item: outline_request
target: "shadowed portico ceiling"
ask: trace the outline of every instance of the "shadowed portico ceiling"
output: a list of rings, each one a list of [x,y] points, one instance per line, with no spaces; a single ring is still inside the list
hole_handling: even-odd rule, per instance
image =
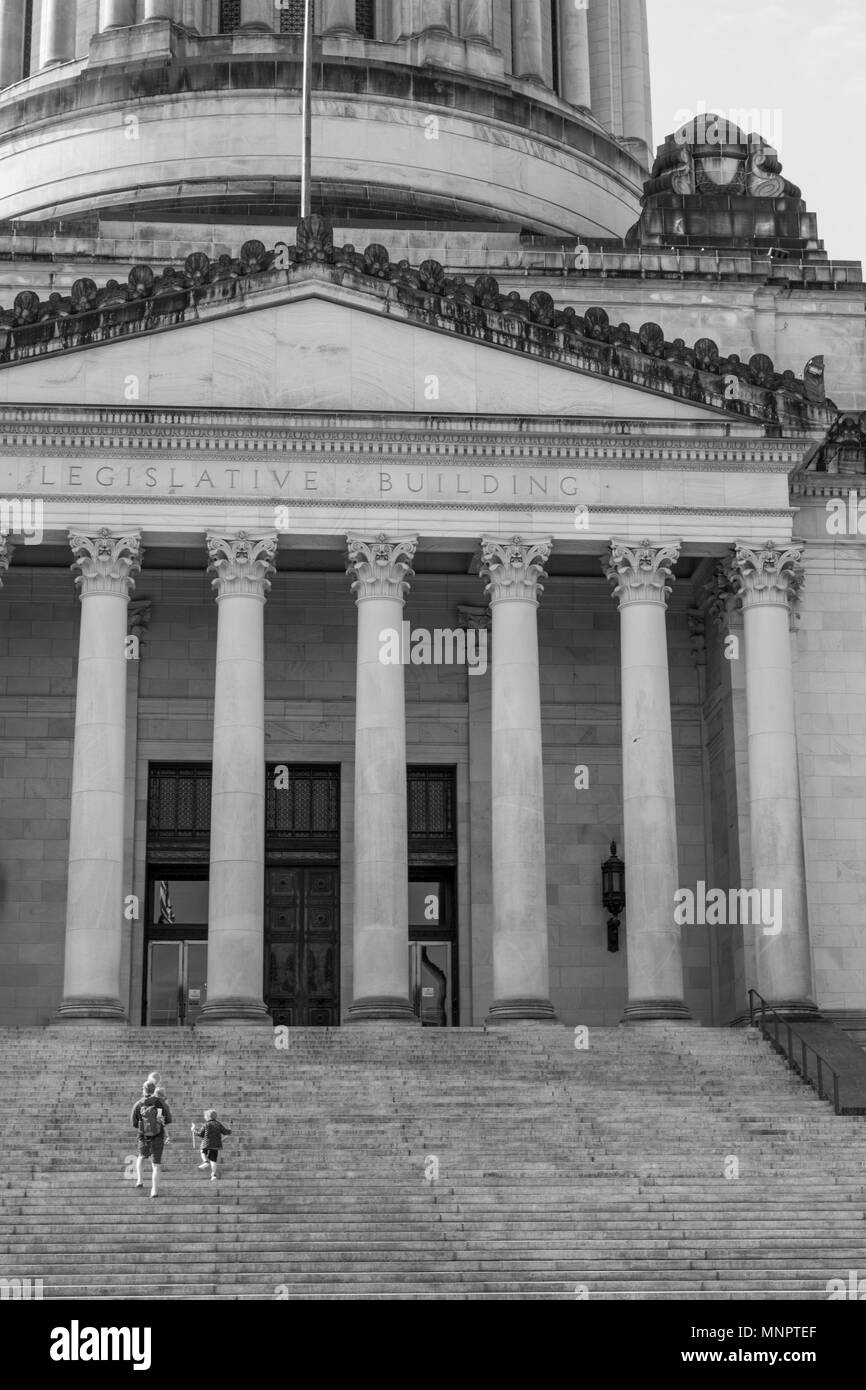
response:
[[[502,293],[494,276],[482,274],[471,285],[430,259],[416,269],[404,261],[394,266],[385,247],[373,244],[360,253],[351,244],[335,248],[330,223],[315,215],[299,223],[295,245],[280,243],[270,251],[256,239],[245,243],[236,259],[224,254],[214,263],[204,253],[191,253],[181,268],[168,267],[156,275],[149,265],[134,265],[124,285],[113,279],[100,288],[90,278],[77,279],[68,297],[53,292],[45,302],[33,291],[21,291],[10,310],[0,309],[0,401],[23,399],[3,376],[45,364],[40,389],[49,388],[54,374],[47,364],[58,357],[113,348],[126,360],[131,343],[138,338],[162,338],[169,331],[219,323],[276,307],[289,308],[316,297],[391,321],[419,327],[582,376],[602,377],[613,383],[669,400],[673,416],[687,403],[698,416],[708,409],[773,427],[826,431],[837,412],[824,393],[822,357],[812,358],[800,380],[790,370],[779,374],[769,356],[754,354],[746,364],[734,353],[724,357],[716,343],[705,337],[688,347],[682,339],[667,341],[659,324],[645,323],[636,332],[627,324],[612,325],[603,307],[591,307],[581,315],[569,306],[559,308],[547,291],[536,291],[525,301],[517,291]],[[310,337],[307,357],[328,352],[330,343]],[[204,346],[198,334],[192,350],[200,358]],[[293,365],[298,370],[302,354],[295,343]],[[331,329],[339,335],[342,326],[335,316]],[[151,364],[158,355],[159,345],[150,349]],[[395,364],[382,360],[383,372]]]

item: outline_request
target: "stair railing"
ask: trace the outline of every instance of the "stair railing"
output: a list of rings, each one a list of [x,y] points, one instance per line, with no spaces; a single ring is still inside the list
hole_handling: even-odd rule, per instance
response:
[[[835,1115],[841,1114],[839,1090],[840,1075],[820,1053],[785,1019],[767,1003],[757,990],[749,988],[750,1022],[754,1027],[756,1014],[755,999],[760,1002],[760,1026],[762,1034],[767,1040],[772,1042],[776,1050],[786,1056],[789,1067],[800,1075],[804,1083],[817,1087],[819,1098],[824,1099],[824,1070],[830,1071],[833,1081],[832,1088]],[[813,1077],[808,1071],[808,1052],[814,1053],[818,1064]],[[800,1044],[800,1059],[795,1058],[793,1040],[796,1036]],[[787,1045],[780,1042],[779,1033],[780,1024],[787,1034]],[[772,1034],[767,1021],[767,1013],[773,1017]]]

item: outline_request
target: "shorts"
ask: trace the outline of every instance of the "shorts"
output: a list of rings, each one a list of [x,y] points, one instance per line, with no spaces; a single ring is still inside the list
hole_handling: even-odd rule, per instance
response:
[[[157,1165],[161,1163],[165,1141],[164,1131],[154,1136],[145,1136],[139,1133],[139,1155],[145,1158],[151,1158]]]
[[[201,1150],[204,1160],[212,1162],[217,1162],[219,1158],[219,1149],[203,1149]]]

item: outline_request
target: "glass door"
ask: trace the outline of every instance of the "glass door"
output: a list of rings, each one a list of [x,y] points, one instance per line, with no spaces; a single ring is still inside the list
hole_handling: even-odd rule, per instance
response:
[[[148,1026],[180,1027],[194,1024],[206,1000],[207,941],[174,940],[170,941],[152,941],[149,946],[146,1022]]]
[[[438,942],[412,941],[409,945],[409,995],[413,1009],[423,1026],[436,1027],[445,1027],[450,1025],[452,1013],[451,942]]]

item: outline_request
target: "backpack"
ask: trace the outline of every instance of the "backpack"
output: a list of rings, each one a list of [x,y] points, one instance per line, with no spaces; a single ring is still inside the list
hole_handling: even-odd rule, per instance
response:
[[[147,1138],[154,1137],[160,1134],[162,1129],[162,1121],[159,1104],[150,1096],[142,1105],[140,1111],[140,1133]]]

